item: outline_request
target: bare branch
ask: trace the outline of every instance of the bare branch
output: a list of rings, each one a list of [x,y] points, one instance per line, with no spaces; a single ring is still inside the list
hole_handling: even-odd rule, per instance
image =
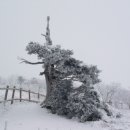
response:
[[[43,60],[42,62],[31,62],[25,59],[21,58],[20,57],[21,62],[19,63],[24,63],[34,65],[40,64],[44,64]]]
[[[46,38],[47,36],[44,34],[40,34]]]
[[[45,74],[45,70],[44,72],[40,72],[40,75],[44,75]]]

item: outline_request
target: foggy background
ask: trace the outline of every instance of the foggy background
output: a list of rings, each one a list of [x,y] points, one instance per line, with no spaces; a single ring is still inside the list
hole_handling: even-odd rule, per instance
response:
[[[130,73],[130,33],[130,0],[99,0],[97,1],[91,0],[30,0],[0,0],[0,76],[7,77],[11,75],[22,75],[26,77],[33,77],[44,78],[39,76],[39,72],[43,70],[41,66],[34,66],[23,64],[19,64],[17,57],[21,57],[27,59],[31,61],[37,61],[37,58],[34,56],[30,56],[26,54],[25,48],[29,41],[33,41],[40,42],[42,45],[45,41],[44,37],[41,36],[41,33],[45,33],[46,29],[46,17],[49,15],[51,18],[50,25],[51,33],[51,37],[54,44],[60,44],[64,48],[72,49],[74,51],[74,55],[77,59],[82,60],[87,64],[92,64],[97,65],[102,72],[100,73],[100,77],[102,81],[106,83],[115,82],[121,83],[122,87],[130,88],[130,79],[129,81]]]

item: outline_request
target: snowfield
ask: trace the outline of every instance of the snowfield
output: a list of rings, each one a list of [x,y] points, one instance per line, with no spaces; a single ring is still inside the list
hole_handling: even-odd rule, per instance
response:
[[[0,104],[0,130],[5,130],[4,127],[5,129],[5,124],[7,124],[7,128],[6,130],[130,130],[130,111],[126,110],[125,110],[121,113],[124,115],[120,118],[107,118],[107,122],[103,121],[91,122],[81,123],[79,122],[75,119],[67,119],[63,117],[49,113],[46,109],[40,108],[40,104],[30,103],[25,102],[19,103],[18,102],[11,105],[8,103],[4,104]]]

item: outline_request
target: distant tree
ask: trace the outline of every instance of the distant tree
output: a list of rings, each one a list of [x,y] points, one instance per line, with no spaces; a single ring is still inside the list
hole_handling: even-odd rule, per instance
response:
[[[25,78],[22,76],[18,76],[17,80],[17,84],[18,83],[21,88],[24,82],[25,82]]]
[[[102,97],[104,102],[107,103],[109,103],[111,106],[113,102],[114,104],[115,99],[114,99],[116,94],[118,93],[118,89],[120,88],[120,84],[118,83],[112,83],[107,85],[103,84],[98,84],[98,86],[97,87]]]
[[[37,55],[39,61],[35,62],[31,62],[27,60],[21,58],[22,62],[33,65],[42,64],[44,71],[39,74],[41,75],[45,75],[46,85],[47,86],[46,97],[45,101],[42,103],[42,107],[44,106],[52,111],[52,113],[55,113],[63,115],[68,115],[71,110],[66,106],[69,106],[68,102],[74,102],[70,105],[74,112],[75,111],[72,116],[78,116],[78,117],[81,121],[84,115],[84,120],[82,121],[86,121],[89,118],[91,121],[90,117],[94,112],[95,110],[95,114],[99,112],[97,110],[100,105],[100,101],[97,99],[99,98],[96,92],[93,88],[93,85],[101,81],[99,80],[98,76],[100,71],[98,70],[96,66],[90,65],[92,66],[84,65],[82,61],[76,60],[76,59],[72,57],[73,53],[72,50],[67,50],[63,49],[58,45],[52,45],[52,41],[50,37],[49,21],[50,17],[47,17],[47,23],[46,34],[41,35],[45,37],[46,41],[47,42],[43,45],[42,45],[36,42],[30,42],[26,48],[26,50],[30,55],[34,54]],[[75,91],[72,85],[73,80],[74,81],[78,81],[82,83],[80,87],[84,89],[85,90],[83,94],[87,93],[91,93],[91,100],[90,102],[89,98],[82,97],[84,98],[80,99],[80,93],[77,93],[76,98],[77,98],[77,103],[72,99],[75,98],[75,96],[71,98],[71,94]],[[84,112],[83,112],[79,115],[76,114],[76,109],[73,108],[77,107],[75,105],[80,102],[81,102],[82,99],[82,102],[83,107],[77,106],[82,111],[84,108]],[[95,107],[89,112],[89,116],[86,116],[88,111],[89,111],[86,105],[85,105],[87,102],[91,104],[90,105],[89,109],[91,109],[93,105]],[[101,114],[98,114],[97,118],[99,118],[98,116]],[[97,98],[92,98],[92,97],[96,97]],[[86,100],[85,103],[83,100]],[[89,89],[85,89],[85,87],[87,88]],[[94,91],[89,91],[92,90]]]
[[[130,98],[127,103],[129,110],[130,108]]]
[[[130,95],[128,95],[127,96],[127,92],[126,95],[127,97],[125,99],[124,104],[126,104],[130,110]],[[130,92],[128,93],[130,94]]]
[[[4,79],[0,76],[0,85],[2,85],[6,84]]]
[[[3,85],[1,86],[5,85],[4,86],[8,84],[7,83],[6,79],[0,76],[0,85]]]
[[[14,75],[12,75],[8,77],[7,80],[7,84],[12,87],[16,85],[17,83],[17,77]]]
[[[38,82],[37,78],[35,78],[33,77],[30,81],[31,84],[33,85],[37,85],[38,83]]]
[[[0,84],[2,84],[2,77],[0,77]]]
[[[34,77],[30,79],[30,89],[34,89],[32,90],[37,91],[39,88],[39,80],[36,78]]]

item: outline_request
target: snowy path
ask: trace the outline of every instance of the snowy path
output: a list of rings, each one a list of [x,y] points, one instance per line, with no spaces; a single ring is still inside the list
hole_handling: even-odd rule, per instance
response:
[[[108,121],[111,123],[107,123],[100,121],[96,122],[92,122],[80,123],[75,120],[71,120],[49,113],[44,109],[40,108],[39,104],[27,103],[16,103],[12,105],[6,104],[5,106],[2,104],[0,104],[0,130],[4,130],[4,126],[6,121],[7,123],[7,130],[130,130],[130,112],[128,113],[123,113],[126,115],[120,119],[112,119]]]

